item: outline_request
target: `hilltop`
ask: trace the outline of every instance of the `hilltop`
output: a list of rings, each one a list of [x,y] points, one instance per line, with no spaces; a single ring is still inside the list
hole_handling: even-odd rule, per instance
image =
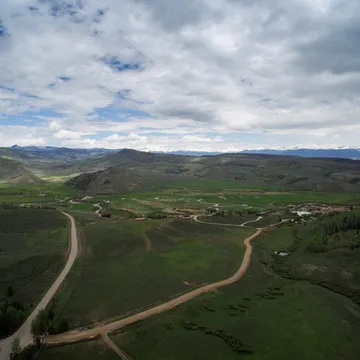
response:
[[[360,191],[360,162],[346,159],[315,159],[257,154],[229,154],[213,156],[204,156],[200,157],[140,152],[135,150],[125,149],[116,153],[108,154],[99,158],[82,163],[82,168],[84,172],[94,169],[102,169],[88,176],[82,175],[67,183],[77,189],[92,192],[106,191],[115,192],[119,189],[130,188],[134,190],[147,184],[154,184],[159,178],[166,179],[173,178],[208,179],[232,181],[241,184],[251,184],[255,186],[278,187],[289,189],[320,191]],[[134,173],[130,175],[129,171],[141,173],[142,180],[138,183],[133,181]],[[112,171],[103,171],[110,167]]]

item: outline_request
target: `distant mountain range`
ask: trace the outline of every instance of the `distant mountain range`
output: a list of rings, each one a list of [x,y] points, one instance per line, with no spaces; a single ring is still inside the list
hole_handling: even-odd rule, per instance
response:
[[[282,149],[262,149],[250,150],[246,149],[235,153],[261,154],[291,156],[296,156],[308,158],[334,158],[353,159],[360,160],[360,148],[349,148],[343,147],[341,148],[317,149],[304,148]],[[28,146],[22,147],[18,145],[14,145],[7,149],[9,149],[21,152],[38,153],[45,153],[52,154],[52,157],[60,157],[58,156],[68,157],[74,159],[86,158],[90,156],[98,155],[117,152],[121,150],[121,148],[117,149],[93,148],[87,149],[81,149],[61,147],[46,146],[42,147],[36,146]],[[192,151],[183,150],[177,151],[151,151],[154,153],[171,154],[175,155],[194,156],[213,156],[225,154],[225,152]]]
[[[360,160],[360,148],[345,148],[323,149],[317,149],[299,148],[294,149],[268,149],[250,150],[246,150],[242,151],[243,153],[264,154],[273,155],[294,156],[298,156],[308,158],[334,158],[353,159]]]

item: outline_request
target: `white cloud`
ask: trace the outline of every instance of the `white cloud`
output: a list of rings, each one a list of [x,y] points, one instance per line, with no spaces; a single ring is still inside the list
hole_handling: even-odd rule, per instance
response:
[[[87,134],[86,133],[71,131],[65,130],[63,129],[53,134],[53,137],[57,139],[79,139],[83,136]]]
[[[360,6],[358,2],[281,0],[271,1],[200,0],[184,2],[172,0],[87,0],[82,8],[77,7],[78,1],[66,0],[35,2],[31,0],[16,0],[0,2],[0,20],[9,36],[0,36],[0,112],[6,115],[0,119],[0,125],[19,125],[19,116],[24,119],[19,134],[26,125],[29,130],[23,141],[86,147],[101,146],[164,149],[191,147],[198,149],[237,149],[259,147],[294,146],[300,144],[324,144],[360,146],[358,120],[360,116],[360,61],[359,24]],[[48,124],[25,123],[28,111],[40,111],[39,118]],[[0,145],[6,145],[12,138],[13,130],[4,127]],[[102,109],[111,109],[108,115],[100,114]],[[63,117],[55,117],[51,110],[60,113]],[[143,117],[139,110],[150,114]]]

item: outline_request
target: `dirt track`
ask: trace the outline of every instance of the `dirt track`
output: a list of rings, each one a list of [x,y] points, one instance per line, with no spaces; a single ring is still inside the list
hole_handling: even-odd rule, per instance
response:
[[[199,220],[198,219],[198,215],[197,215],[193,217],[194,220],[199,223],[213,225],[229,226],[232,227],[246,227],[247,224],[259,221],[261,218],[262,220],[262,216],[259,216],[257,219],[253,220],[247,221],[241,224],[232,224],[220,223],[210,222]]]
[[[31,331],[31,323],[41,310],[45,308],[52,298],[64,280],[71,268],[77,256],[78,252],[78,242],[75,222],[72,216],[64,212],[61,213],[66,216],[70,219],[71,225],[71,246],[69,256],[66,264],[64,268],[56,280],[37,306],[24,323],[14,334],[7,338],[0,341],[0,360],[8,360],[10,356],[12,344],[15,338],[19,338],[21,349],[33,343],[33,337]]]
[[[110,339],[107,333],[103,333],[102,336],[103,341],[120,356],[122,360],[131,360],[131,358],[122,350]]]
[[[202,294],[213,291],[236,282],[244,275],[250,265],[252,250],[251,241],[260,235],[263,229],[258,229],[255,233],[244,240],[244,244],[246,249],[242,262],[237,272],[232,276],[226,279],[210,284],[206,285],[182,295],[174,299],[162,304],[122,319],[103,325],[98,326],[91,329],[80,330],[76,330],[66,333],[57,335],[49,336],[44,339],[44,343],[51,344],[69,343],[91,339],[124,327],[142,320],[169,310]],[[230,226],[225,224],[220,224],[210,223],[213,225]],[[232,225],[238,227],[244,227],[244,224],[240,225]],[[195,215],[194,220],[200,222],[196,217]]]
[[[148,236],[147,235],[146,230],[144,234],[145,246],[145,252],[149,252],[152,251],[152,247],[151,242]]]

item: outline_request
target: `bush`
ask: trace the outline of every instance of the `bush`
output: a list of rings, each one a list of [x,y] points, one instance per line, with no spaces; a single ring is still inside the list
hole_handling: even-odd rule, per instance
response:
[[[152,212],[154,213],[150,213],[146,215],[147,218],[154,219],[163,219],[167,218],[167,215],[161,212]]]

